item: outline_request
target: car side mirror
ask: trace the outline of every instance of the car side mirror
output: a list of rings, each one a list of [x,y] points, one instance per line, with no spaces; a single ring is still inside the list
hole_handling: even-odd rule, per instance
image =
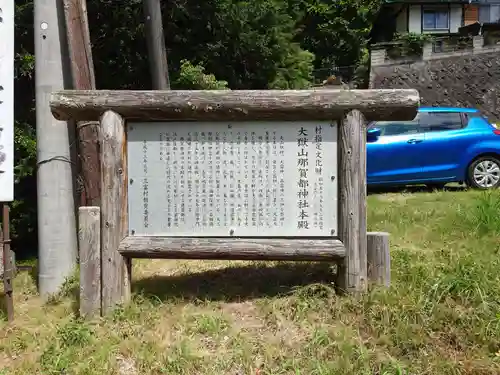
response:
[[[371,128],[367,130],[367,138],[373,140],[377,139],[381,134],[381,129],[379,128]]]

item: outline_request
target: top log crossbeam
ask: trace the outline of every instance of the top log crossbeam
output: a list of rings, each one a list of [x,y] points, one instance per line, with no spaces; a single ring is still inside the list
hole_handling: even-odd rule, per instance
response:
[[[211,121],[280,120],[288,120],[295,121],[308,120],[327,121],[342,118],[351,110],[360,110],[368,121],[393,120],[412,120],[416,115],[420,99],[418,91],[413,89],[381,89],[359,90],[327,89],[312,89],[308,90],[184,90],[160,91],[107,90],[67,90],[55,92],[51,95],[50,106],[54,117],[60,120],[91,121],[99,120],[102,114],[108,110],[114,111],[128,120],[153,121]]]

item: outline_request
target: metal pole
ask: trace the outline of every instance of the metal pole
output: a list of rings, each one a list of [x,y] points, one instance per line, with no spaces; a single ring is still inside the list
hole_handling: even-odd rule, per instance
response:
[[[3,277],[4,288],[5,298],[5,302],[7,313],[8,320],[9,322],[13,321],[14,317],[13,296],[13,288],[12,284],[13,274],[13,263],[12,254],[10,250],[10,242],[9,219],[9,208],[8,204],[4,203],[3,206],[3,216],[2,220],[3,226],[3,264],[4,268]]]
[[[49,106],[51,92],[65,88],[65,82],[70,82],[68,74],[68,64],[63,63],[63,57],[67,60],[67,47],[65,39],[64,16],[62,0],[36,0],[34,6],[35,51],[36,63],[35,67],[37,151],[38,169],[37,180],[39,251],[39,288],[42,298],[46,300],[52,294],[57,293],[67,277],[71,275],[76,264],[77,245],[75,207],[72,178],[72,167],[70,143],[72,133],[67,123],[62,121],[56,121],[52,115]]]
[[[148,55],[152,80],[152,90],[166,90],[170,89],[170,85],[168,71],[167,55],[163,30],[160,0],[143,0],[143,5],[145,21],[146,40],[148,49]]]

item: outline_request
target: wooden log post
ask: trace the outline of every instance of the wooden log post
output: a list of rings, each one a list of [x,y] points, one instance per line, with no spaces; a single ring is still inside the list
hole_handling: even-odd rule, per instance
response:
[[[391,277],[390,255],[389,238],[389,233],[383,232],[369,232],[367,235],[367,252],[368,274],[368,279],[370,283],[387,287],[390,287]]]
[[[367,287],[366,223],[366,141],[365,120],[361,112],[356,109],[348,113],[339,124],[339,169],[338,173],[339,181],[339,237],[346,249],[346,257],[338,264],[337,283],[338,289],[342,292],[356,293],[365,291]]]
[[[120,254],[118,250],[121,241],[126,237],[128,230],[127,166],[126,145],[126,136],[124,120],[120,115],[112,111],[105,111],[101,118],[101,184],[103,192],[101,206],[101,232],[102,240],[101,244],[102,278],[102,314],[107,314],[117,305],[128,302],[130,294],[131,261]]]
[[[100,207],[79,207],[79,232],[80,278],[80,304],[79,309],[81,317],[93,317],[101,314],[101,236]]]
[[[3,232],[1,229],[4,221],[0,221],[0,280],[4,279],[3,278],[4,272],[4,245]],[[10,250],[12,267],[12,277],[16,277],[17,273],[16,259],[16,255],[14,251]]]

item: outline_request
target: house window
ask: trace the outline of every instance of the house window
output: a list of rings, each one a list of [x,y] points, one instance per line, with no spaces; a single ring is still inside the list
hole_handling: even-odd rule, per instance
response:
[[[423,9],[423,30],[445,30],[449,29],[449,11],[446,9]]]
[[[483,4],[479,6],[479,22],[482,23],[489,23],[490,21],[490,5],[483,5]]]

